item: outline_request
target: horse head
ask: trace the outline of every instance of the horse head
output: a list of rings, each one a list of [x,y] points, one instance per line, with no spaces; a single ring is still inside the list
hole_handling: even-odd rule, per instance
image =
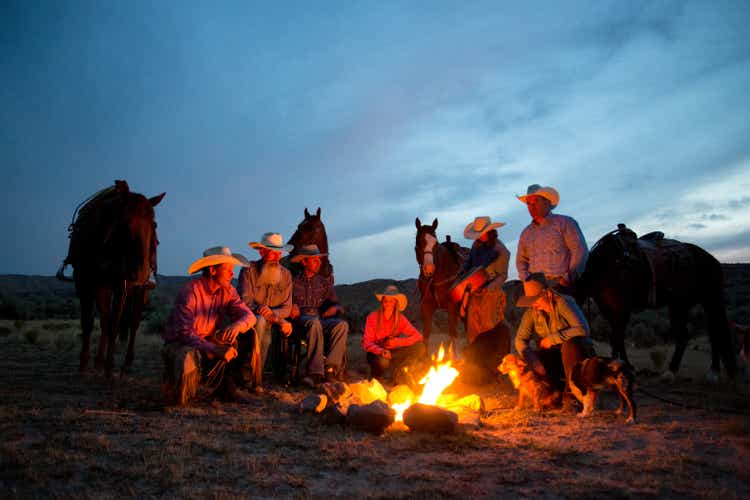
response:
[[[431,225],[422,225],[418,216],[415,220],[415,225],[417,229],[415,248],[416,257],[417,261],[420,266],[421,273],[428,278],[434,274],[435,268],[434,252],[438,241],[436,234],[436,229],[438,225],[438,220],[436,217]]]
[[[319,206],[315,214],[310,214],[307,208],[304,209],[304,218],[298,225],[296,230],[287,243],[295,246],[290,255],[296,255],[300,247],[305,245],[316,244],[321,253],[328,253],[328,242],[326,230],[321,218],[321,210]],[[321,259],[322,263],[320,272],[328,277],[332,270],[328,257],[326,256]]]
[[[125,181],[117,181],[115,186],[119,195],[112,204],[112,226],[104,243],[105,259],[110,262],[112,267],[110,271],[113,276],[135,284],[141,284],[146,282],[155,259],[157,240],[154,207],[160,203],[166,193],[147,198],[141,194],[131,192]]]

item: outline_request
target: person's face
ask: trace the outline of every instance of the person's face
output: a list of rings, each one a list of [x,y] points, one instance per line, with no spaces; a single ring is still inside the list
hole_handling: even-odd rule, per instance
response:
[[[281,257],[281,252],[273,250],[263,247],[259,248],[259,252],[264,263],[274,262],[278,263]]]
[[[488,241],[489,237],[489,231],[483,233],[479,236],[478,241],[483,242],[484,242]]]
[[[233,273],[233,265],[229,263],[224,263],[212,267],[210,272],[213,279],[218,285],[224,288],[228,288],[231,284],[231,282],[234,276]]]
[[[536,195],[531,195],[526,198],[528,212],[534,220],[538,222],[544,219],[549,214],[551,207],[550,201],[542,196]]]
[[[547,313],[552,313],[552,308],[551,299],[549,291],[545,291],[532,305],[533,309],[540,310]]]
[[[384,314],[388,318],[392,317],[396,309],[398,303],[398,299],[391,297],[383,297],[381,302]]]
[[[317,274],[320,269],[321,265],[321,258],[318,256],[307,257],[302,259],[302,264],[306,272],[310,274]]]

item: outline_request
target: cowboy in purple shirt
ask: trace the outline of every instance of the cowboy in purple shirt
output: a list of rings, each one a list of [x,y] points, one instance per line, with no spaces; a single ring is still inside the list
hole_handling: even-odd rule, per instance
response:
[[[516,263],[519,279],[524,282],[532,273],[542,272],[555,289],[563,293],[571,293],[575,280],[583,273],[588,255],[587,244],[577,222],[569,216],[550,213],[559,203],[559,194],[554,188],[535,184],[528,187],[527,194],[516,198],[526,204],[533,221],[520,234],[516,256]]]
[[[307,376],[302,379],[304,384],[313,387],[325,380],[331,382],[338,380],[338,375],[343,368],[349,325],[343,318],[335,317],[344,311],[335,293],[333,275],[327,276],[320,275],[321,257],[328,255],[319,251],[316,244],[302,246],[297,254],[291,258],[291,262],[301,262],[303,269],[293,280],[293,304],[290,318],[304,331],[308,346],[307,351]]]
[[[253,345],[248,336],[242,334],[252,328],[256,321],[255,316],[242,301],[232,284],[234,265],[244,265],[247,261],[241,255],[233,254],[227,247],[215,247],[204,251],[203,256],[190,266],[189,274],[202,270],[202,276],[186,284],[178,294],[173,308],[167,320],[163,337],[166,342],[162,353],[166,364],[164,386],[173,402],[184,405],[195,396],[200,382],[206,382],[207,374],[218,374],[218,380],[211,380],[213,394],[225,400],[236,401],[244,397],[237,389],[244,383],[243,375],[253,372],[249,365],[253,362]]]

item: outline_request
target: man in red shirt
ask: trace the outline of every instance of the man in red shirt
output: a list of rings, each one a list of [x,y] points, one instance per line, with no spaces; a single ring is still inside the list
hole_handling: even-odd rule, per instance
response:
[[[413,366],[425,356],[426,350],[421,334],[402,313],[407,304],[407,297],[399,292],[396,286],[390,284],[382,294],[376,294],[381,306],[367,316],[362,345],[367,354],[367,360],[371,369],[371,375],[382,382],[386,371],[391,368],[391,378],[394,384],[404,383],[412,385],[414,380],[409,374],[407,367]]]

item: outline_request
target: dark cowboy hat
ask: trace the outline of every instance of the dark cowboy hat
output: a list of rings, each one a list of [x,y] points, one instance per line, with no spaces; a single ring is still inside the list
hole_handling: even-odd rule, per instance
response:
[[[310,244],[299,247],[298,253],[290,258],[290,262],[299,262],[305,258],[318,256],[319,257],[323,257],[328,255],[328,253],[321,253],[317,245],[315,244]]]
[[[546,290],[550,288],[548,281],[543,273],[531,273],[523,283],[524,292],[524,296],[518,299],[516,306],[519,307],[531,307],[536,301]]]

